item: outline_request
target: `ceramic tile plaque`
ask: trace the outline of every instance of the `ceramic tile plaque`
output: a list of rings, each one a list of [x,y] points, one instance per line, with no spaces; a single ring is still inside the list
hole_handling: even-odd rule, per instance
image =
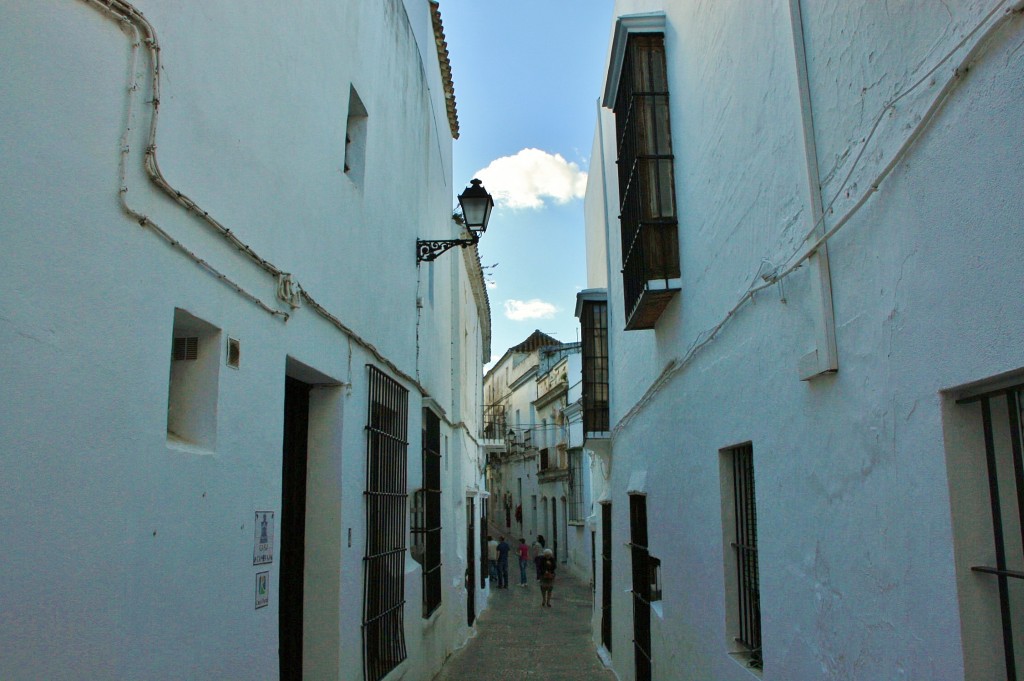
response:
[[[256,573],[255,602],[255,608],[259,609],[269,605],[269,571]]]
[[[274,511],[255,511],[255,518],[254,543],[253,565],[269,564],[273,562],[274,527]]]

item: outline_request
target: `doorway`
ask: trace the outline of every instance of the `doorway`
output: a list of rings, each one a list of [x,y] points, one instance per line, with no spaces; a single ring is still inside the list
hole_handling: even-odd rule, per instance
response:
[[[652,681],[651,641],[651,578],[646,501],[646,496],[639,494],[631,494],[629,498],[630,502],[630,547],[632,562],[633,629],[635,681]]]
[[[309,396],[312,386],[294,378],[286,377],[282,458],[281,543],[279,594],[279,646],[280,680],[302,680],[304,574],[309,412]]]
[[[466,498],[467,546],[466,550],[467,564],[465,580],[465,586],[467,593],[467,626],[473,626],[475,619],[475,564],[475,500],[471,497]]]
[[[569,554],[571,549],[570,544],[568,522],[568,516],[567,501],[565,497],[561,497],[562,516],[562,535],[564,539],[565,546],[565,550],[563,553],[562,562],[567,564]]]
[[[550,500],[552,539],[552,545],[554,557],[557,562],[559,559],[558,524],[557,501],[556,497],[552,497]]]
[[[601,502],[601,520],[602,541],[601,545],[602,561],[601,633],[601,642],[610,653],[612,649],[612,506],[610,502]]]

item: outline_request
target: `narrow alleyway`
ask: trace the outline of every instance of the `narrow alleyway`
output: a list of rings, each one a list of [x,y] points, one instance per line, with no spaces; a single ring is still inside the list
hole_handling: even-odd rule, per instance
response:
[[[522,679],[541,681],[563,681],[594,679],[615,680],[615,675],[603,666],[595,651],[590,632],[592,597],[589,585],[572,576],[564,567],[557,577],[550,608],[542,608],[540,593],[532,564],[528,569],[528,587],[520,587],[518,561],[510,560],[509,589],[492,588],[488,608],[477,620],[478,635],[449,659],[434,681],[516,681]]]

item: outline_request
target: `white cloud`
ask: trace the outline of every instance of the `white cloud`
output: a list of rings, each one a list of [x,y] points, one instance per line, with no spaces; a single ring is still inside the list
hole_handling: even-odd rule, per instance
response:
[[[486,285],[488,289],[496,289],[498,286],[497,282],[494,280],[486,280]]]
[[[522,301],[513,299],[505,300],[505,315],[508,319],[516,321],[521,321],[529,319],[548,319],[553,318],[557,310],[553,304],[545,302],[539,299],[534,299],[527,301]]]
[[[559,154],[553,154],[534,148],[526,148],[514,155],[498,158],[476,174],[498,204],[517,209],[524,208],[538,209],[544,206],[546,197],[560,204],[584,197],[588,173],[581,171],[576,163],[567,161]]]

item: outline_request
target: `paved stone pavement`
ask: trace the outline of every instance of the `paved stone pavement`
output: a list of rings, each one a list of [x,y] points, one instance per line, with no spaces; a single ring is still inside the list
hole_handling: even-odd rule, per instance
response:
[[[476,621],[477,635],[448,660],[433,681],[566,681],[585,680],[615,681],[615,675],[604,667],[597,655],[591,636],[592,595],[589,585],[575,578],[562,565],[557,576],[550,608],[542,608],[540,593],[532,564],[528,569],[528,587],[518,586],[519,576],[518,560],[510,560],[510,586],[506,589],[492,588],[487,608]]]

